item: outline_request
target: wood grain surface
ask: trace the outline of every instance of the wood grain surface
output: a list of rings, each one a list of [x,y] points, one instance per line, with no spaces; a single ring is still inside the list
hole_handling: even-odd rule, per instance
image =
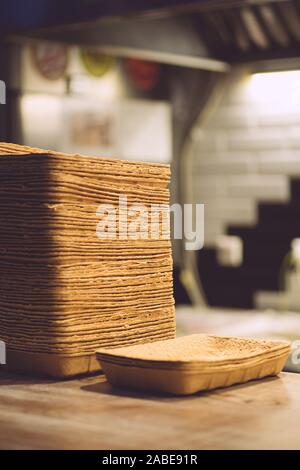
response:
[[[279,377],[182,398],[146,395],[112,389],[103,376],[98,376],[61,382],[16,376],[0,373],[0,449],[265,449],[300,448],[299,422],[300,418],[300,375],[284,373]]]

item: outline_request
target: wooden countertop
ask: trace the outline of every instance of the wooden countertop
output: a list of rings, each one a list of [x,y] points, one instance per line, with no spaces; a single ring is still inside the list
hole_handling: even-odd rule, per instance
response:
[[[31,379],[0,373],[0,447],[4,449],[253,449],[300,448],[300,375],[284,373],[279,377],[192,396],[186,398],[150,396],[112,389],[103,376],[98,376],[61,382],[37,379]]]

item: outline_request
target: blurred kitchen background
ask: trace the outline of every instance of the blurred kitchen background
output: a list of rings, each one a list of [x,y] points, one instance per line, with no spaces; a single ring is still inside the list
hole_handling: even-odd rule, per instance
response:
[[[208,332],[233,335],[300,338],[300,2],[296,0],[217,0],[106,1],[102,0],[1,0],[0,79],[6,82],[6,104],[0,107],[0,139],[5,141],[69,152],[168,163],[172,166],[171,203],[205,203],[205,246],[197,252],[186,251],[182,241],[174,241],[174,286],[179,333]],[[296,360],[287,367],[294,369],[299,367]]]

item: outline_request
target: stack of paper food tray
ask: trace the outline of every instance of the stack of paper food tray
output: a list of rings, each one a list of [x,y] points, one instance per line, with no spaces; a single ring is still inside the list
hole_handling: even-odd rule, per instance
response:
[[[61,377],[90,372],[100,369],[94,353],[98,348],[123,346],[172,338],[175,334],[171,245],[167,220],[169,216],[169,189],[170,167],[165,165],[66,154],[3,143],[0,147],[0,283],[0,340],[5,342],[7,349],[7,367]],[[150,233],[150,218],[157,222],[158,230]]]

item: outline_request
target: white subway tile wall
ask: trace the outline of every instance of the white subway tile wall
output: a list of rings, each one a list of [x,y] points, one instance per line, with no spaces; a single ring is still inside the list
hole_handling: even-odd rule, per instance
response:
[[[230,78],[219,106],[203,127],[194,129],[192,135],[194,143],[191,147],[193,162],[193,188],[194,202],[205,203],[205,246],[214,246],[218,236],[226,233],[226,227],[231,224],[252,225],[257,222],[257,203],[265,201],[271,202],[288,201],[290,196],[290,177],[300,177],[300,104],[281,100],[277,103],[276,96],[280,95],[280,89],[268,90],[267,97],[256,94],[251,77],[241,71]],[[268,88],[268,76],[266,76],[266,88]]]

